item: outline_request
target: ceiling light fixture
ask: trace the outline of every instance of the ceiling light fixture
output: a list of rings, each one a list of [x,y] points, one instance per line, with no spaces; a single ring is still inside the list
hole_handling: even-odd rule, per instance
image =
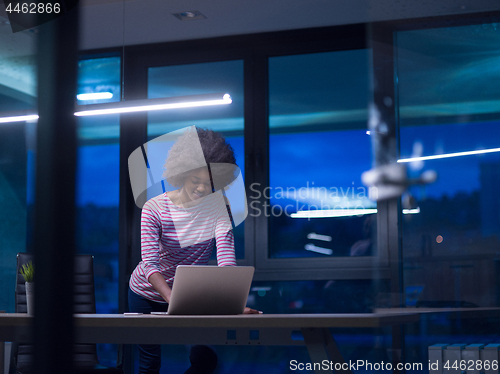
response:
[[[320,247],[313,244],[306,244],[305,247],[306,250],[309,251],[323,254],[327,255],[331,255],[333,254],[333,250],[328,248]]]
[[[114,95],[110,92],[100,92],[98,93],[85,93],[79,94],[77,95],[77,99],[81,101],[96,100],[107,99],[111,99]]]
[[[231,104],[232,100],[229,94],[213,94],[195,95],[164,98],[129,101],[124,101],[112,103],[108,103],[79,106],[79,107],[87,109],[75,112],[75,116],[88,116],[110,114],[117,114],[137,112],[162,110],[193,107],[221,105]]]
[[[404,159],[399,159],[397,162],[401,163],[406,162],[423,161],[428,160],[448,158],[455,157],[471,155],[483,154],[496,152],[500,152],[500,148],[495,148],[491,149],[488,149],[472,151],[461,152],[445,154],[428,156],[419,157],[415,157]]]
[[[291,216],[293,218],[323,218],[342,217],[346,217],[359,216],[378,213],[376,207],[371,209],[342,209],[320,210],[312,210],[300,211],[296,213],[292,213]],[[420,208],[418,207],[414,209],[403,209],[402,212],[404,214],[416,214],[420,213]],[[309,239],[315,239],[313,238],[308,236]]]
[[[206,15],[205,17],[200,11],[186,11],[184,12],[176,13],[172,13],[172,15],[182,21],[191,20],[193,20],[206,19]]]
[[[291,214],[291,218],[320,218],[341,217],[358,216],[377,213],[377,209],[331,209],[329,210],[315,210],[299,211],[296,213]]]
[[[136,112],[164,110],[180,108],[200,107],[204,106],[227,105],[232,103],[231,97],[228,93],[221,94],[208,94],[184,96],[154,99],[124,101],[120,102],[97,104],[82,105],[77,107],[86,109],[74,113],[75,116],[87,116],[111,114],[122,114]],[[21,112],[14,112],[4,113],[5,117],[0,117],[0,123],[20,122],[25,121],[36,120],[40,117],[36,114],[23,111]]]
[[[307,236],[308,239],[325,241],[330,242],[332,241],[332,237],[327,235],[322,235],[318,234],[311,232],[313,233],[309,233]]]
[[[0,117],[0,123],[5,123],[20,122],[37,120],[40,117],[36,114],[20,114],[16,115],[9,115],[4,117]]]
[[[417,208],[411,209],[403,209],[402,212],[404,214],[416,214],[420,213],[420,209],[418,206]]]

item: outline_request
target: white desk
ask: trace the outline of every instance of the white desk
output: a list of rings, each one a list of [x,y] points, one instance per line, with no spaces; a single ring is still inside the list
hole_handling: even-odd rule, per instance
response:
[[[196,344],[219,345],[306,345],[312,362],[320,362],[327,360],[335,363],[344,361],[330,332],[329,328],[374,328],[418,322],[419,313],[398,311],[392,312],[361,314],[276,314],[217,316],[189,316],[98,314],[79,314],[75,316],[76,342],[85,343],[141,344]],[[31,325],[33,318],[23,314],[0,314],[0,341],[31,342]],[[295,332],[302,332],[303,340],[294,339]],[[316,373],[334,373],[330,371],[316,371]]]

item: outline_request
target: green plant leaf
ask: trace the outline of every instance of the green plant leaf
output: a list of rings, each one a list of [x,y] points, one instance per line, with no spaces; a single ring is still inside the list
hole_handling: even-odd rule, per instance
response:
[[[26,283],[27,282],[33,282],[34,278],[34,266],[32,261],[30,261],[26,264],[24,264],[21,266],[20,273],[23,277]]]

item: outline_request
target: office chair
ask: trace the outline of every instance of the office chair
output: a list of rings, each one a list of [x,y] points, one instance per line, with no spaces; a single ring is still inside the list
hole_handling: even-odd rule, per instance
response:
[[[94,283],[93,256],[89,255],[75,255],[75,285],[74,312],[84,314],[96,313]],[[96,344],[75,344],[74,349],[74,358],[75,372],[79,374],[124,374],[122,369],[103,366],[98,363]],[[30,374],[30,366],[33,359],[34,349],[33,345],[23,344],[13,344],[11,358],[11,367],[8,373],[15,374]],[[27,313],[25,286],[24,278],[19,272],[21,266],[33,260],[33,255],[25,253],[17,253],[17,278],[15,296],[15,313]]]

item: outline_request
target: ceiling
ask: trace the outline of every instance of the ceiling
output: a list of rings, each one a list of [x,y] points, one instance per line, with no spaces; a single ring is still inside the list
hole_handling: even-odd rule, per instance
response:
[[[500,10],[500,1],[496,0],[245,0],[80,0],[81,8],[80,50],[91,49],[213,37],[315,27],[433,16],[439,16]],[[0,3],[0,94],[30,102],[34,96],[36,90],[34,76],[34,38],[37,30],[28,30],[13,34],[8,21],[4,5]],[[180,21],[173,14],[187,11],[200,11],[206,19]]]
[[[451,15],[484,11],[500,10],[500,1],[496,0],[245,0],[80,0],[82,5],[81,49],[173,41],[273,31],[399,19],[433,16]],[[207,19],[181,21],[171,14],[188,11],[200,11]]]

